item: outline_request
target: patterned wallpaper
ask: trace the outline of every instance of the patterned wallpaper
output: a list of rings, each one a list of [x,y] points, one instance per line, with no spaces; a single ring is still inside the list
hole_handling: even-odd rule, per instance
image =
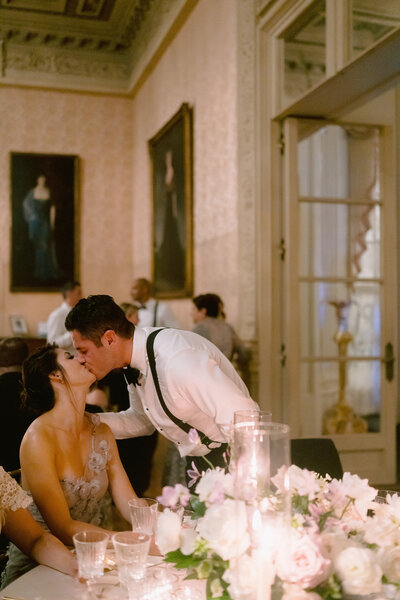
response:
[[[1,87],[0,92],[0,178],[3,184],[0,188],[0,335],[10,335],[8,314],[22,314],[26,317],[30,334],[37,335],[38,322],[46,320],[50,311],[60,304],[61,296],[57,293],[9,293],[10,198],[9,151],[76,154],[80,157],[80,277],[85,293],[111,293],[119,302],[129,298],[132,267],[131,236],[132,190],[132,142],[129,124],[132,118],[132,99],[6,87]]]
[[[161,59],[133,100],[133,158],[134,178],[133,187],[134,209],[133,236],[133,267],[135,276],[151,276],[151,245],[150,178],[147,142],[175,113],[183,102],[188,102],[194,109],[193,137],[194,174],[194,294],[212,291],[220,294],[224,299],[229,322],[238,323],[238,251],[237,102],[237,30],[235,4],[230,0],[202,0],[193,11],[184,26],[166,50]],[[184,326],[191,327],[189,300],[177,300],[172,303],[172,307]]]
[[[251,81],[253,49],[243,42],[243,34],[248,40],[253,38],[253,0],[201,0],[194,8],[183,26],[169,44],[133,99],[74,93],[5,87],[0,88],[0,175],[5,185],[0,187],[0,273],[2,282],[0,294],[0,335],[9,335],[8,314],[25,314],[32,335],[37,333],[37,326],[60,301],[59,294],[11,294],[8,290],[10,212],[9,207],[9,151],[77,154],[81,160],[81,277],[85,294],[110,292],[119,301],[128,300],[132,276],[151,276],[151,220],[150,169],[147,142],[176,112],[184,101],[193,106],[194,203],[194,294],[212,291],[220,294],[224,300],[228,319],[246,340],[255,339],[254,193],[253,187],[254,143],[252,127],[253,103]],[[170,301],[183,327],[191,328],[190,299]]]

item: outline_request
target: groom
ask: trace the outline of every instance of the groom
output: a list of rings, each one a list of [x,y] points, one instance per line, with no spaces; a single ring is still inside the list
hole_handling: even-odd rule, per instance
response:
[[[116,413],[105,413],[100,415],[101,420],[108,424],[117,439],[149,435],[156,429],[176,445],[181,456],[187,456],[187,466],[193,461],[200,470],[204,470],[205,461],[198,457],[205,456],[215,466],[223,464],[226,436],[223,431],[224,426],[233,421],[233,413],[238,410],[259,408],[250,397],[248,390],[230,362],[211,342],[189,331],[148,327],[136,329],[125,317],[123,310],[108,295],[94,295],[79,301],[67,316],[65,324],[67,330],[71,332],[78,360],[100,380],[111,370],[130,366],[138,377],[134,383],[129,383],[130,409]]]

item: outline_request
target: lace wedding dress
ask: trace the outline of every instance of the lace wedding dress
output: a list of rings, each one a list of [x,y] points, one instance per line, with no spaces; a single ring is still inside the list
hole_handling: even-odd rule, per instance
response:
[[[111,499],[107,491],[108,485],[107,464],[109,452],[108,442],[97,435],[97,426],[100,422],[98,415],[85,413],[86,417],[90,419],[93,425],[91,441],[91,449],[85,469],[84,476],[79,478],[68,478],[60,481],[70,512],[72,519],[81,521],[99,526],[105,526],[109,517]],[[14,544],[10,544],[8,553],[10,558],[2,575],[2,588],[8,585],[18,577],[35,567],[37,563],[21,552]],[[49,529],[46,524],[35,503],[33,502],[28,508],[36,520],[47,530]],[[28,497],[28,505],[31,500],[28,495],[20,488],[23,493]]]
[[[32,501],[32,500],[29,496],[6,471],[0,465],[0,533],[4,523],[6,511],[10,510],[15,511],[21,508],[27,508]]]

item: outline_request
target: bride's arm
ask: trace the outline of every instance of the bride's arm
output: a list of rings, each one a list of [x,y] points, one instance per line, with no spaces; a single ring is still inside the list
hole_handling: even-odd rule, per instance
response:
[[[117,445],[111,431],[107,425],[103,424],[101,425],[109,445],[110,457],[107,466],[109,481],[109,490],[115,504],[119,511],[126,521],[131,522],[128,501],[132,498],[137,497],[119,457]],[[140,460],[139,455],[136,459]]]
[[[66,545],[73,545],[72,537],[77,531],[88,530],[106,531],[101,528],[90,524],[72,519],[66,499],[60,483],[56,467],[56,454],[57,450],[52,439],[35,423],[29,428],[22,442],[20,452],[22,483],[24,488],[31,491],[34,500],[50,531]]]

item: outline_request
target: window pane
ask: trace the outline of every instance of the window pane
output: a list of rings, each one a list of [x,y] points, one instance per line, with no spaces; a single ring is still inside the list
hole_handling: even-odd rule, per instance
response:
[[[397,0],[352,0],[352,58],[354,58],[387,34],[392,31],[400,25],[400,2]]]
[[[298,145],[298,185],[299,195],[303,197],[322,198],[329,198],[377,201],[382,199],[379,165],[380,152],[379,135],[379,128],[364,126],[353,127],[349,126],[329,125],[317,129],[302,138]]]
[[[347,331],[351,337],[346,348],[346,356],[380,356],[380,322],[381,318],[380,299],[380,284],[368,282],[369,283],[358,282],[351,286],[344,283],[300,283],[300,349],[302,358],[323,357],[339,357],[339,348],[337,336],[339,331]],[[340,303],[348,303],[348,306],[339,309]]]
[[[328,362],[303,363],[301,373],[301,411],[302,427],[301,432],[303,437],[312,437],[324,434],[324,419],[327,415],[327,411],[331,410],[338,402],[340,389],[339,380],[339,363]],[[356,426],[365,424],[368,431],[375,432],[380,430],[380,361],[351,361],[346,364],[346,385],[345,389],[346,403],[353,409],[355,417],[361,417],[364,421],[356,421]]]
[[[325,0],[321,0],[315,3],[296,20],[282,36],[283,42],[284,70],[283,95],[283,103],[286,105],[303,94],[325,77],[326,69],[326,23]]]
[[[363,205],[327,204],[315,202],[311,203],[301,202],[300,207],[300,242],[299,271],[301,277],[335,277],[364,279],[380,278],[380,214],[381,210],[379,205]]]

